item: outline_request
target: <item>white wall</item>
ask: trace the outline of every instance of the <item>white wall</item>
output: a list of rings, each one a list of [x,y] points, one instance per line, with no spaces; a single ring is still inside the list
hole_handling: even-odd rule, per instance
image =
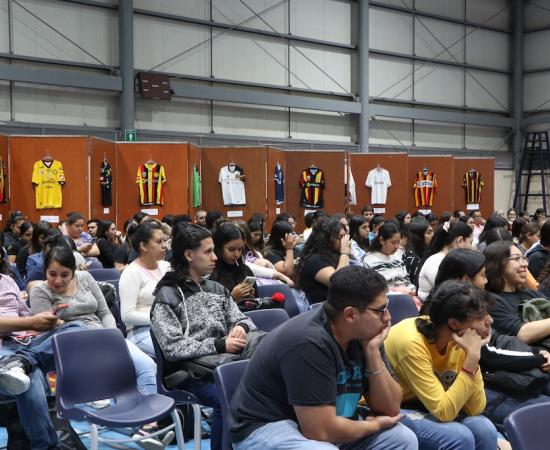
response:
[[[506,210],[512,206],[515,186],[514,173],[512,170],[495,170],[494,175],[494,209],[501,209]]]

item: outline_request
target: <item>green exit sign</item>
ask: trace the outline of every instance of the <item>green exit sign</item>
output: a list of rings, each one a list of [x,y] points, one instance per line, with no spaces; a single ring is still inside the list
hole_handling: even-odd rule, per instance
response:
[[[124,130],[124,141],[131,142],[135,142],[137,137],[136,130]]]

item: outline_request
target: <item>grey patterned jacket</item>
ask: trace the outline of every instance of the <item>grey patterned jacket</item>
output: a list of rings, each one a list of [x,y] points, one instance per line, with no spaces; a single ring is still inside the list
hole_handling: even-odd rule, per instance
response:
[[[174,362],[183,360],[192,359],[202,356],[225,352],[225,339],[231,329],[238,324],[242,326],[247,332],[256,330],[255,324],[241,312],[227,290],[219,283],[206,279],[199,284],[188,277],[181,291],[184,295],[183,300],[172,273],[168,272],[157,287],[155,300],[151,309],[151,329],[155,336],[163,353],[165,360]]]

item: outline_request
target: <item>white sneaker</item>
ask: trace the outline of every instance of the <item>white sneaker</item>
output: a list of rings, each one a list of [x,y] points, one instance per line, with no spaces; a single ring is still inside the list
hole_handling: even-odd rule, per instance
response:
[[[27,391],[30,385],[30,380],[22,366],[14,365],[0,372],[0,391],[9,395],[19,395]]]

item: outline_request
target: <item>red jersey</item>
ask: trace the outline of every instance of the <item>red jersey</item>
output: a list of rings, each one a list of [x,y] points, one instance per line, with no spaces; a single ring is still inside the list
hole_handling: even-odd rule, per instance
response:
[[[300,203],[302,207],[309,208],[323,208],[323,191],[325,187],[324,175],[322,170],[316,167],[309,167],[302,171],[299,182],[299,185],[301,189],[301,194]]]
[[[415,204],[417,208],[421,206],[432,206],[435,192],[437,188],[437,184],[434,172],[424,169],[425,170],[418,171],[413,186],[415,198]]]
[[[463,187],[465,190],[466,204],[479,204],[481,197],[481,192],[484,185],[483,178],[481,174],[474,169],[473,169],[463,175]]]

